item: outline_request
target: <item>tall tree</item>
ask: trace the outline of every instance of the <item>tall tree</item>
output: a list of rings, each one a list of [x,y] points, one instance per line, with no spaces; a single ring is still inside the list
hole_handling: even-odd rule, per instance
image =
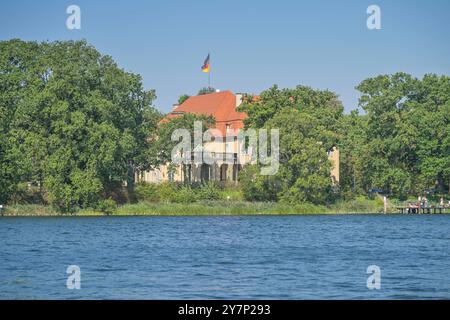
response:
[[[350,198],[356,195],[366,193],[370,188],[370,181],[366,174],[367,166],[370,161],[367,142],[367,115],[360,115],[358,110],[354,110],[343,116],[340,122],[339,137],[338,147],[340,152],[340,186],[344,196]]]
[[[155,130],[159,115],[151,105],[155,95],[154,91],[144,91],[140,76],[126,72],[118,68],[111,57],[102,55],[84,41],[69,41],[46,43],[25,42],[18,40],[1,42],[0,71],[0,84],[6,89],[0,92],[2,107],[9,110],[11,120],[7,135],[10,146],[9,152],[17,161],[17,176],[22,180],[43,186],[44,198],[62,210],[69,211],[75,208],[95,205],[101,196],[109,189],[126,181],[132,188],[135,170],[149,167],[148,155],[150,142],[146,138]]]
[[[419,194],[426,188],[436,188],[443,192],[448,189],[449,179],[450,155],[449,131],[450,77],[446,76],[427,75],[421,80],[404,73],[397,73],[393,75],[383,75],[365,80],[356,88],[361,92],[360,105],[367,113],[368,118],[367,133],[367,152],[369,159],[365,174],[371,182],[372,186],[384,189],[399,197],[405,197],[408,192]]]
[[[246,128],[280,129],[280,169],[276,176],[271,178],[264,178],[265,182],[259,184],[267,189],[276,190],[276,197],[288,202],[302,202],[325,203],[331,201],[333,194],[333,187],[330,175],[331,164],[327,156],[327,152],[337,145],[339,136],[339,122],[343,112],[343,107],[336,94],[327,90],[323,91],[304,86],[298,86],[292,89],[280,89],[275,85],[257,97],[245,96],[239,110],[247,113],[248,118],[244,120]],[[261,178],[256,176],[252,178],[256,181]],[[250,175],[242,173],[242,178]]]

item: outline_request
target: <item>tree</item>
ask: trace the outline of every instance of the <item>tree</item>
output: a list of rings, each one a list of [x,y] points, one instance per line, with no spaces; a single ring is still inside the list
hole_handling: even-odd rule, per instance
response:
[[[244,121],[246,128],[280,129],[280,170],[274,177],[265,178],[265,183],[258,184],[272,195],[275,191],[276,198],[291,203],[303,202],[322,203],[330,202],[333,197],[333,186],[330,174],[331,164],[328,158],[327,152],[338,143],[338,135],[339,121],[343,112],[343,107],[335,94],[329,91],[314,90],[308,87],[300,86],[293,89],[280,89],[275,85],[257,97],[245,96],[244,101],[239,110],[248,113],[248,118]],[[257,182],[261,179],[256,172],[252,172],[252,179]],[[244,197],[247,189],[251,191],[252,188],[243,188]]]
[[[327,152],[329,148],[324,141],[333,134],[319,125],[319,120],[313,116],[302,112],[296,109],[287,108],[277,113],[274,117],[266,123],[265,128],[271,129],[277,127],[280,131],[280,169],[276,177],[281,181],[280,199],[291,203],[304,202],[309,202],[319,204],[329,202],[332,195],[332,180],[330,176],[331,163],[328,159]]]
[[[150,141],[146,138],[152,135],[160,116],[151,105],[155,97],[154,91],[143,90],[141,77],[119,69],[111,57],[102,55],[84,41],[67,41],[47,43],[40,43],[12,40],[0,43],[0,84],[3,89],[0,93],[0,106],[8,110],[9,128],[6,134],[9,145],[9,157],[16,159],[16,178],[41,186],[44,199],[64,211],[71,211],[78,207],[95,206],[101,197],[106,197],[107,191],[120,186],[125,180],[132,189],[135,170],[148,168],[152,165],[148,159]]]
[[[0,137],[0,204],[6,203],[9,199],[11,194],[15,192],[17,182],[16,180],[15,171],[16,165],[15,167],[14,159],[10,157],[9,152],[10,147],[7,139],[5,134],[1,132]]]
[[[304,113],[311,115],[316,118],[321,126],[328,129],[332,132],[336,133],[339,126],[339,121],[343,112],[343,106],[335,93],[327,90],[315,90],[306,86],[299,86],[291,88],[280,89],[275,85],[270,88],[262,92],[257,98],[250,96],[244,96],[243,101],[238,110],[248,113],[248,118],[244,120],[246,127],[259,128],[263,127],[266,122],[271,119],[280,111],[287,108],[296,109]],[[334,140],[337,141],[337,133]]]
[[[180,96],[178,100],[178,105],[180,105],[186,101],[186,100],[190,98],[190,96],[186,94],[184,94]]]
[[[214,116],[198,115],[190,113],[187,113],[177,117],[169,119],[164,119],[159,123],[158,128],[154,136],[151,151],[153,159],[150,161],[157,166],[169,164],[172,162],[172,151],[179,141],[172,141],[172,133],[177,129],[185,129],[189,131],[191,139],[191,146],[195,148],[194,143],[194,126],[196,121],[202,122],[202,129],[203,133],[208,129],[214,127],[215,121]],[[184,181],[188,183],[186,165],[183,165]],[[169,168],[173,169],[173,165]]]
[[[357,110],[353,110],[348,114],[343,116],[340,122],[339,137],[338,147],[340,152],[340,186],[344,196],[350,198],[360,194],[366,193],[370,188],[371,184],[366,173],[367,169],[367,165],[370,161],[367,142],[367,125],[368,119],[367,115],[360,115]]]
[[[239,183],[244,199],[248,201],[277,201],[278,199],[279,185],[280,183],[278,178],[273,176],[262,176],[260,173],[260,167],[256,165],[245,165],[239,173]]]
[[[443,192],[447,191],[450,183],[450,176],[449,172],[450,164],[449,116],[450,112],[450,76],[425,75],[422,81],[404,73],[397,73],[393,75],[383,75],[365,80],[356,88],[361,92],[360,105],[367,113],[367,136],[366,140],[368,161],[365,172],[371,186],[384,189],[399,197],[406,197],[407,193],[413,193],[420,194],[426,188],[436,188]]]
[[[33,79],[30,75],[36,68],[36,62],[35,58],[38,54],[38,44],[29,42],[29,43],[18,40],[12,40],[8,42],[0,42],[0,203],[6,203],[17,188],[17,185],[27,169],[25,166],[19,166],[22,159],[22,154],[15,152],[14,143],[11,137],[11,133],[15,131],[14,122],[15,115],[21,101],[25,98],[28,88],[32,83]]]

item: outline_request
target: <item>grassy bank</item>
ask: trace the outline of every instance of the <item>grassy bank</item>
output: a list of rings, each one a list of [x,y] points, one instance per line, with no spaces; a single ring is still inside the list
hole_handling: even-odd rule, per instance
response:
[[[267,202],[230,201],[224,200],[201,201],[187,204],[177,203],[161,203],[141,202],[134,204],[127,204],[119,207],[110,215],[119,216],[125,216],[140,215],[144,216],[195,215],[248,215],[263,214],[267,215],[288,214],[335,214],[358,213],[380,213],[383,209],[383,204],[379,199],[371,200],[363,198],[358,198],[354,200],[338,202],[329,206],[314,205],[309,203],[293,205],[279,203]],[[63,215],[51,207],[38,205],[12,205],[7,207],[3,214],[6,216],[61,216]],[[106,214],[92,209],[82,209],[72,214],[78,216],[102,216]]]

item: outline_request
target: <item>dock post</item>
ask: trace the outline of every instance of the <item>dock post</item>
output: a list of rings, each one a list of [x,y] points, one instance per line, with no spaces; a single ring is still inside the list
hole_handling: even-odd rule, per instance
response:
[[[420,214],[421,212],[420,213],[421,209],[421,198],[419,195],[418,200],[419,200],[418,203],[418,209],[417,213]]]

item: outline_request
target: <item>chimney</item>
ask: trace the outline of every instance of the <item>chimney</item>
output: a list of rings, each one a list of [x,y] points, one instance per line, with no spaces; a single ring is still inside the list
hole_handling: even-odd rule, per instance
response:
[[[243,94],[241,93],[236,93],[236,107],[238,107],[242,102]]]

